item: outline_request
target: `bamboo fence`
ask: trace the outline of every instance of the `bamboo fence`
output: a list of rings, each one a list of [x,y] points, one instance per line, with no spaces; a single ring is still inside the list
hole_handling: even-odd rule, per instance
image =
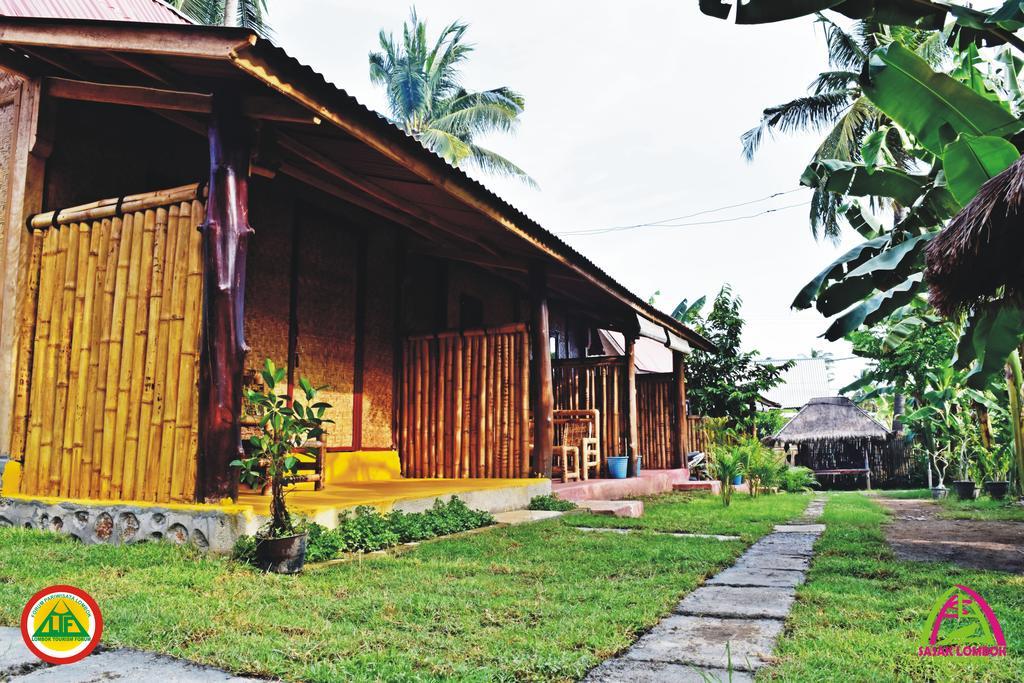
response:
[[[586,359],[558,360],[553,362],[553,379],[554,409],[559,410],[599,410],[600,422],[601,471],[605,470],[605,461],[607,457],[626,453],[626,441],[628,437],[627,412],[628,406],[626,393],[627,389],[625,360],[620,357],[594,357]]]
[[[199,229],[205,210],[194,185],[110,200],[35,216],[30,223],[34,232],[29,288],[36,305],[27,307],[21,330],[31,342],[19,356],[18,383],[12,444],[15,456],[24,463],[20,492],[25,494],[113,500],[194,501],[198,434],[197,393],[202,277],[202,244]]]
[[[412,337],[404,341],[400,390],[399,445],[403,475],[410,478],[514,478],[530,476],[529,369],[529,341],[526,325],[510,325],[497,328]]]
[[[688,442],[686,449],[686,453],[697,451],[706,453],[709,452],[711,445],[710,435],[704,418],[700,416],[688,416],[688,428],[687,430]]]

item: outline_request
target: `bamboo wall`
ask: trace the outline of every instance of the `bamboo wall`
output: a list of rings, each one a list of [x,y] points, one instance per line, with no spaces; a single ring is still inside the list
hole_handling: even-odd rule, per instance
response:
[[[402,375],[400,390],[399,449],[403,476],[414,478],[504,478],[529,476],[529,341],[525,324],[504,327],[408,338],[403,344]]]
[[[711,447],[711,439],[704,418],[700,416],[688,416],[688,422],[687,437],[688,441],[686,449],[687,453],[697,451],[708,453]]]
[[[26,352],[19,354],[19,375],[31,378],[19,386],[15,404],[14,455],[23,458],[22,494],[119,500],[193,501],[196,475],[198,359],[202,282],[201,233],[196,229],[203,221],[204,209],[193,186],[119,204],[124,213],[98,202],[92,209],[74,212],[78,220],[35,230],[29,290],[36,302],[22,321]]]
[[[625,361],[618,357],[597,357],[586,359],[553,361],[554,409],[579,410],[597,409],[600,413],[600,434],[602,469],[606,456],[625,454],[628,435]]]
[[[670,374],[646,374],[637,376],[637,391],[639,452],[643,458],[643,466],[652,469],[668,469],[680,466],[673,459],[672,447],[675,418],[673,403],[675,395],[675,386],[674,377]]]

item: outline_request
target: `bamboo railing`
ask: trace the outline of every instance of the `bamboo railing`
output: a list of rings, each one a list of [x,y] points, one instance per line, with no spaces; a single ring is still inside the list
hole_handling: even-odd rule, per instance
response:
[[[600,415],[601,472],[605,469],[605,459],[609,456],[625,454],[628,434],[625,360],[620,357],[593,357],[584,359],[557,360],[553,362],[554,407],[558,410],[586,410],[597,409]]]
[[[399,447],[403,476],[414,478],[499,478],[528,477],[530,473],[529,366],[529,341],[525,324],[497,328],[412,337],[404,341],[400,400]]]
[[[643,458],[643,466],[652,469],[667,469],[680,466],[674,462],[672,447],[675,418],[673,400],[675,383],[672,374],[646,374],[637,376],[638,433],[639,441],[639,451]]]
[[[28,306],[21,324],[23,345],[20,351],[12,449],[14,458],[23,461],[21,494],[115,500],[194,501],[198,428],[197,384],[202,278],[201,234],[196,228],[203,222],[204,204],[196,198],[196,184],[174,189],[101,202],[33,217],[33,250],[29,283],[35,306]]]

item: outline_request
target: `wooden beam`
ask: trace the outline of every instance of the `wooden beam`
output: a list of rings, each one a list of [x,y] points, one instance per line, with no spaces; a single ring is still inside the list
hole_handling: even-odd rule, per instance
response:
[[[673,390],[672,394],[673,414],[672,451],[676,466],[681,467],[687,467],[687,459],[686,461],[688,437],[687,431],[688,427],[686,404],[685,356],[677,351],[673,351]]]
[[[251,146],[251,133],[238,108],[237,99],[226,94],[215,97],[209,135],[211,167],[205,223],[202,227],[204,260],[203,323],[200,357],[199,406],[199,443],[197,487],[199,500],[210,503],[237,497],[238,472],[230,467],[230,461],[244,457],[240,435],[240,419],[242,408],[242,379],[246,348],[244,337],[244,295],[247,247],[252,230],[248,223],[248,174]],[[275,490],[271,508],[277,513],[279,491]]]
[[[1,17],[0,22],[0,44],[30,47],[102,51],[114,49],[121,52],[176,56],[228,59],[234,52],[254,45],[257,41],[257,35],[248,29],[222,27],[198,29],[180,25],[135,23],[123,25],[117,23],[82,20],[60,20],[13,17]]]
[[[163,85],[174,89],[178,89],[179,80],[177,76],[145,56],[121,53],[114,51],[105,51],[104,55],[142,74]]]
[[[632,337],[627,337],[625,350],[626,368],[626,391],[627,433],[628,437],[627,452],[629,456],[628,466],[629,470],[629,476],[634,476],[637,471],[637,460],[640,455],[638,451],[638,413],[636,379],[636,356],[635,351],[636,339]]]
[[[280,135],[279,142],[281,147],[305,160],[333,177],[354,187],[395,209],[406,213],[423,222],[428,224],[441,231],[472,243],[492,255],[499,256],[498,251],[480,240],[453,229],[447,222],[426,209],[394,193],[386,188],[330,159],[312,148],[286,135]]]
[[[538,262],[531,267],[530,275],[531,325],[532,339],[533,387],[534,447],[533,470],[535,475],[551,478],[553,443],[553,386],[551,358],[549,348],[549,317],[545,265]]]
[[[53,98],[139,107],[163,111],[210,114],[212,110],[212,96],[208,94],[150,87],[113,84],[52,77],[46,79],[46,94]],[[317,119],[314,115],[290,104],[278,102],[268,97],[246,97],[241,99],[241,115],[256,119],[282,122],[315,124]]]

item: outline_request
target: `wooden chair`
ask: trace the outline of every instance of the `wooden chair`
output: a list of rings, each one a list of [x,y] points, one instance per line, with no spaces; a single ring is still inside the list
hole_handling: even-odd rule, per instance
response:
[[[555,410],[553,413],[557,444],[553,449],[554,465],[562,468],[563,481],[589,479],[589,470],[593,467],[599,471],[600,465],[599,410]]]

